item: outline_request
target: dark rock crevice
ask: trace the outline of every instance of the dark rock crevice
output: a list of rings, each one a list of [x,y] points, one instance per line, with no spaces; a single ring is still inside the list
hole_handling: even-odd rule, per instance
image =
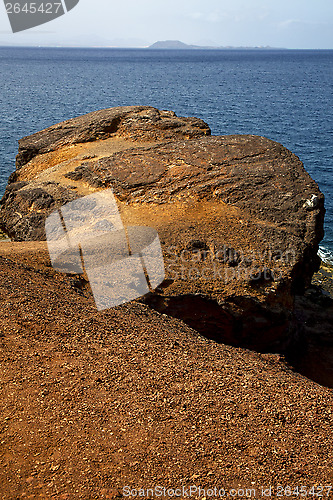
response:
[[[204,336],[217,342],[264,352],[285,352],[294,343],[295,337],[292,333],[292,315],[290,311],[281,307],[266,307],[251,297],[232,297],[223,303],[202,294],[170,295],[148,294],[144,299],[145,303],[158,312],[180,319]]]
[[[207,296],[197,295],[164,296],[155,293],[146,295],[142,301],[158,312],[181,320],[203,336],[217,342],[262,353],[272,353],[282,355],[290,368],[322,385],[333,388],[333,299],[323,293],[319,287],[313,286],[306,291],[305,295],[296,296],[293,311],[279,307],[272,308],[264,307],[250,297],[236,297],[230,298],[228,303],[221,304]]]

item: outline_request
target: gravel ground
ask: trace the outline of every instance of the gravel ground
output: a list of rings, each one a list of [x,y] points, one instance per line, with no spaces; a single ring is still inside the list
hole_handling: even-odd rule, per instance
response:
[[[189,487],[204,488],[205,492],[192,489],[192,498],[208,498],[207,488],[225,488],[225,498],[246,496],[241,490],[255,489],[255,498],[262,498],[261,489],[272,485],[272,498],[296,498],[300,496],[332,498],[328,488],[333,484],[333,457],[332,438],[333,392],[292,371],[279,355],[258,353],[215,343],[201,336],[178,320],[159,314],[137,301],[100,313],[96,312],[89,288],[82,279],[58,274],[46,265],[45,250],[18,253],[15,245],[4,243],[0,250],[1,307],[0,324],[1,395],[0,404],[0,490],[2,499],[36,498],[79,499],[126,498],[125,485],[135,489],[148,487],[185,488],[181,496],[185,497]]]

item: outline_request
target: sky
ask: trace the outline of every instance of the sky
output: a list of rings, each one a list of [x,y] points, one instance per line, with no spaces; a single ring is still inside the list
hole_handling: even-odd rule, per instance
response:
[[[66,14],[46,24],[18,33],[12,33],[3,1],[0,5],[0,45],[67,45],[96,46],[147,46],[158,40],[180,40],[189,44],[223,46],[267,46],[300,49],[333,49],[333,0],[231,0],[129,0],[80,0],[78,5]]]

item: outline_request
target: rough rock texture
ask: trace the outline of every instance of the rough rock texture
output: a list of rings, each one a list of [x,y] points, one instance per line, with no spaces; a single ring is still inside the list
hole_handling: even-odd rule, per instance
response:
[[[44,219],[54,209],[69,200],[107,188],[113,188],[124,225],[145,225],[157,228],[162,244],[167,274],[165,282],[153,293],[142,299],[154,309],[182,319],[201,333],[217,340],[262,350],[285,348],[298,338],[299,326],[293,315],[295,293],[302,293],[310,284],[313,273],[319,268],[318,245],[323,236],[324,197],[297,157],[278,143],[256,136],[235,136],[213,137],[206,123],[194,118],[177,118],[173,113],[146,107],[128,107],[101,111],[62,123],[20,141],[16,172],[12,176],[3,199],[0,215],[0,227],[15,240],[44,240]]]
[[[16,165],[18,169],[38,155],[43,154],[71,145],[105,139],[115,134],[137,140],[154,140],[161,137],[174,139],[175,135],[188,138],[210,133],[210,129],[202,120],[195,118],[178,118],[173,111],[160,111],[154,108],[142,106],[130,106],[97,111],[55,125],[45,130],[19,140],[19,151],[16,161]]]
[[[154,108],[141,106],[132,106],[98,111],[58,124],[19,141],[19,150],[16,160],[16,171],[10,176],[7,189],[3,198],[0,219],[0,225],[11,238],[20,241],[45,239],[44,224],[45,217],[56,207],[77,197],[77,186],[69,182],[64,182],[65,178],[61,174],[88,159],[95,156],[99,158],[122,150],[128,150],[177,138],[184,140],[210,134],[210,129],[202,120],[195,118],[178,118],[173,111],[160,111]],[[84,171],[79,178],[94,188],[104,187],[101,181],[91,173]],[[43,175],[37,175],[46,170]],[[111,138],[111,142],[106,140]]]

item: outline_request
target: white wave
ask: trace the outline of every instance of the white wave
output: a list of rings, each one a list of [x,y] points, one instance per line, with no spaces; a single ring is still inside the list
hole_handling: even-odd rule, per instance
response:
[[[325,247],[323,246],[319,246],[318,255],[321,259],[325,263],[333,265],[333,252]]]

